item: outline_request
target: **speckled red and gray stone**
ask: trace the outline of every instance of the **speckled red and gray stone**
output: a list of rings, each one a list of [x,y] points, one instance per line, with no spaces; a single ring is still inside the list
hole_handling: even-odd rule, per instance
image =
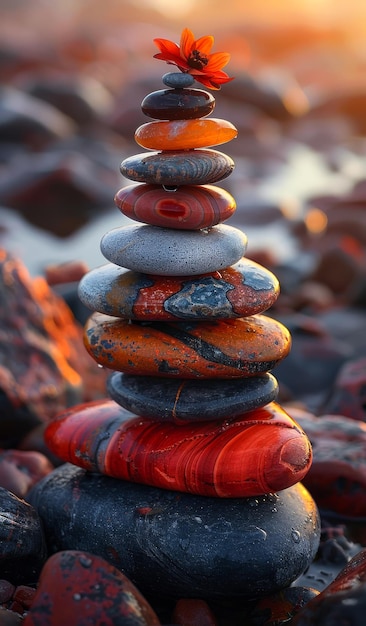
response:
[[[24,626],[90,626],[121,626],[125,624],[131,626],[159,626],[160,622],[154,611],[139,591],[124,574],[105,560],[91,552],[76,550],[65,550],[51,556],[43,567],[34,600],[23,622]]]
[[[248,316],[265,311],[275,302],[279,294],[279,284],[277,279],[272,273],[253,261],[243,257],[238,263],[219,272],[197,276],[160,276],[129,271],[114,264],[107,264],[92,270],[83,277],[79,284],[78,290],[81,301],[91,310],[127,319],[151,321],[210,320],[221,318],[232,318]]]

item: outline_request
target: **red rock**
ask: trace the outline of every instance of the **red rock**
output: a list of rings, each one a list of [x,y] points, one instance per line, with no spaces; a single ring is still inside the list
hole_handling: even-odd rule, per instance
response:
[[[313,463],[303,482],[321,509],[331,511],[353,518],[366,517],[366,423],[338,415],[324,415],[318,418],[311,414],[301,409],[293,407],[287,407],[288,412],[302,427],[307,434],[311,442],[313,450]]]
[[[342,415],[357,420],[366,421],[366,358],[360,358],[355,360],[351,360],[345,363],[338,374],[333,387],[324,408],[327,412]]]
[[[155,613],[145,599],[125,575],[102,558],[89,553],[75,550],[57,552],[48,559],[42,570],[37,591],[32,605],[23,622],[23,626],[91,626],[149,626],[159,626],[160,623]]]
[[[85,262],[77,260],[55,265],[48,265],[45,269],[45,277],[49,285],[52,286],[66,283],[79,281],[89,269]]]
[[[22,614],[30,608],[33,602],[36,593],[36,589],[25,585],[20,585],[15,589],[12,600],[9,607],[13,611]]]
[[[180,186],[175,191],[167,191],[162,186],[141,184],[129,185],[119,190],[115,197],[115,203],[122,213],[133,220],[162,227],[190,230],[208,228],[225,221],[233,214],[236,208],[236,203],[233,197],[225,190],[213,185]]]
[[[326,285],[338,298],[338,302],[352,303],[357,301],[365,287],[366,281],[366,253],[361,243],[355,238],[351,236],[340,234],[330,235],[322,240],[318,262],[310,278],[312,280]]]
[[[13,595],[15,590],[15,586],[10,582],[8,580],[0,579],[0,603],[1,605],[6,603],[11,599]]]
[[[272,403],[231,419],[190,423],[179,426],[168,422],[161,423],[136,416],[109,399],[71,408],[49,424],[45,432],[45,439],[51,451],[62,459],[92,472],[96,472],[129,481],[187,493],[225,498],[254,496],[282,490],[302,480],[309,469],[312,457],[309,443],[305,434],[280,406]]]
[[[172,618],[174,623],[178,626],[217,626],[218,623],[213,613],[208,605],[204,600],[196,599],[179,599],[174,610]]]
[[[330,585],[322,592],[308,603],[297,615],[291,623],[291,626],[332,626],[335,624],[353,625],[364,624],[366,603],[366,549],[363,549],[355,556],[349,562]]]
[[[288,329],[279,322],[265,315],[253,315],[246,318],[242,318],[204,322],[153,322],[141,325],[137,322],[116,318],[95,312],[87,321],[84,330],[84,342],[87,350],[99,364],[111,369],[131,374],[141,375],[192,378],[238,378],[256,375],[270,370],[288,355],[291,345],[291,338]]]
[[[312,599],[317,596],[319,592],[312,588],[298,587],[287,587],[279,593],[260,599],[256,604],[254,611],[250,613],[250,624],[261,626],[283,626],[287,623]]]
[[[38,452],[32,451],[8,450],[0,450],[0,486],[10,491],[19,497],[23,498],[36,483],[54,469],[53,466],[46,456]]]
[[[100,396],[104,395],[105,379],[82,347],[82,329],[75,320],[71,311],[63,299],[54,293],[42,276],[32,278],[20,260],[0,248],[0,355],[1,359],[0,374],[0,440],[1,447],[14,447],[23,436],[37,425],[48,420],[69,405],[87,398],[89,393],[95,394],[100,389]],[[83,398],[84,388],[84,381],[86,394]]]

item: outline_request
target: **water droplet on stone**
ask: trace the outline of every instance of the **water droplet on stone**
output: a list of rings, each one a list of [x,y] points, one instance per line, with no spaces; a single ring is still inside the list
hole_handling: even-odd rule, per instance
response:
[[[80,563],[83,567],[88,568],[90,567],[92,563],[92,559],[89,557],[83,555],[79,557],[79,561]]]
[[[77,593],[76,592],[73,596],[73,598],[76,602],[77,601],[81,600],[81,594]]]
[[[293,530],[292,529],[291,536],[292,538],[295,543],[299,543],[300,542],[300,538],[301,536],[299,531]]]

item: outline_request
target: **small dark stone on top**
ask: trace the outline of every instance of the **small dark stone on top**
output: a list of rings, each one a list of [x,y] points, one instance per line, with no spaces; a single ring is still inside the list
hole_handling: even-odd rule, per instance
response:
[[[165,85],[169,87],[176,88],[183,88],[192,86],[194,83],[194,79],[192,75],[188,73],[176,72],[171,72],[163,75],[162,80]]]

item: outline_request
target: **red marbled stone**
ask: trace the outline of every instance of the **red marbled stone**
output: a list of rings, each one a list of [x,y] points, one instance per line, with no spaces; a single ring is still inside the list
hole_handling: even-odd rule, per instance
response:
[[[287,488],[303,479],[310,467],[312,454],[310,444],[304,432],[281,407],[274,403],[247,413],[234,419],[199,422],[178,427],[174,424],[153,422],[147,418],[137,417],[111,400],[106,400],[73,407],[63,413],[46,427],[45,439],[51,451],[62,459],[92,472],[96,472],[129,481],[187,493],[228,498],[259,495]]]
[[[137,626],[159,626],[160,622],[154,611],[139,591],[125,575],[102,558],[87,552],[75,550],[64,550],[56,553],[48,559],[42,570],[39,583],[33,603],[23,622],[23,626],[113,626],[121,625]]]
[[[279,282],[271,272],[253,261],[243,257],[238,263],[223,270],[199,276],[164,276],[150,275],[129,271],[113,264],[107,264],[92,270],[82,278],[79,284],[79,296],[84,305],[93,311],[127,319],[151,321],[209,320],[250,316],[265,311],[276,301],[279,294]]]
[[[115,197],[115,203],[124,215],[136,221],[167,228],[196,230],[204,228],[208,228],[225,221],[234,213],[236,206],[234,198],[225,190],[215,186],[182,186],[173,191],[167,191],[161,186],[141,184],[128,186],[119,190]]]
[[[146,149],[159,150],[186,150],[214,146],[222,144],[230,141],[236,137],[238,132],[234,125],[227,120],[214,118],[207,119],[178,120],[170,121],[157,121],[149,122],[138,127],[135,133],[135,142]]]
[[[271,370],[280,361],[288,355],[291,343],[289,331],[279,322],[263,315],[258,315],[230,320],[209,322],[149,323],[132,322],[96,313],[86,322],[84,333],[84,343],[91,356],[101,365],[115,370],[138,375],[167,376],[187,378],[229,378],[244,377]]]

